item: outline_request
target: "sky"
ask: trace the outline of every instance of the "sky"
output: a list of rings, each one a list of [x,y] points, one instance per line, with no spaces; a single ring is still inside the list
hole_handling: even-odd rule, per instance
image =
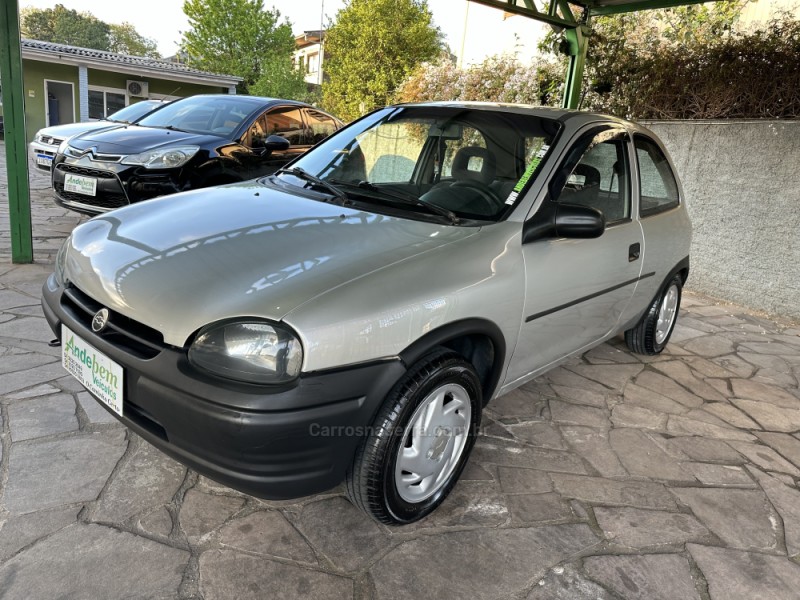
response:
[[[544,26],[528,18],[517,16],[503,20],[502,11],[461,0],[428,0],[436,24],[442,31],[453,53],[460,57],[463,46],[463,64],[479,62],[486,56],[515,51],[522,57],[534,54],[536,43],[544,31]],[[51,8],[58,4],[83,12],[90,12],[102,20],[111,23],[131,22],[140,34],[157,40],[159,52],[164,56],[176,54],[182,31],[188,30],[188,22],[182,10],[183,0],[139,0],[135,2],[84,0],[19,0],[20,7]],[[264,0],[265,8],[276,7],[283,17],[289,20],[295,33],[320,28],[320,22],[328,23],[344,5],[344,0]]]

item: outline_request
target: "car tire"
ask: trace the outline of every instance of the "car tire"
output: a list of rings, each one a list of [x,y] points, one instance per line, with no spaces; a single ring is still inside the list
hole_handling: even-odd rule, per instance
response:
[[[676,275],[662,289],[638,323],[632,328],[625,332],[625,340],[629,349],[637,354],[652,355],[659,354],[666,346],[673,332],[679,311],[683,281],[680,275]]]
[[[380,523],[391,525],[408,524],[423,518],[441,504],[457,482],[474,444],[480,423],[482,403],[481,383],[474,367],[460,355],[447,349],[437,349],[423,358],[410,369],[387,396],[367,434],[358,449],[346,479],[347,494],[352,503]]]

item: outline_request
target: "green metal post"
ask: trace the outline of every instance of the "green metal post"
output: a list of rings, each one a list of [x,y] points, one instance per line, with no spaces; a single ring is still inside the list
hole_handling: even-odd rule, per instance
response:
[[[0,77],[2,81],[2,96],[4,112],[4,121],[12,251],[12,263],[33,263],[31,216],[25,125],[24,96],[20,43],[18,0],[3,0],[0,7]]]
[[[569,47],[569,61],[566,78],[564,95],[562,101],[562,108],[577,109],[580,102],[583,76],[588,47],[588,28],[584,26],[565,29],[564,34]]]

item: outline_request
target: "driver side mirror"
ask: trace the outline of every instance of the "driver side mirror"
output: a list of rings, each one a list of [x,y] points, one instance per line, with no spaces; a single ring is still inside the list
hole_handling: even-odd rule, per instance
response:
[[[289,149],[290,143],[287,139],[277,135],[271,135],[266,138],[263,144],[264,149],[268,152],[279,151],[284,151]]]
[[[549,207],[544,207],[532,219],[525,223],[523,228],[522,243],[525,244],[542,239],[559,237],[575,239],[597,238],[603,234],[605,229],[605,218],[601,211],[595,208],[582,205],[563,203],[548,202]]]

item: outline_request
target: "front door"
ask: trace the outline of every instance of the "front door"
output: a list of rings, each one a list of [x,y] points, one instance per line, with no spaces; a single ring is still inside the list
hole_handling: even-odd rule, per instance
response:
[[[524,245],[522,249],[525,265],[526,289],[525,309],[519,338],[507,377],[508,384],[528,377],[549,365],[603,338],[616,327],[621,315],[631,299],[641,274],[643,239],[639,222],[631,217],[631,184],[628,134],[621,130],[609,128],[578,139],[559,171],[567,175],[566,182],[560,190],[552,190],[554,197],[544,201],[591,206],[601,211],[606,219],[606,229],[600,237],[593,239],[543,239]]]

